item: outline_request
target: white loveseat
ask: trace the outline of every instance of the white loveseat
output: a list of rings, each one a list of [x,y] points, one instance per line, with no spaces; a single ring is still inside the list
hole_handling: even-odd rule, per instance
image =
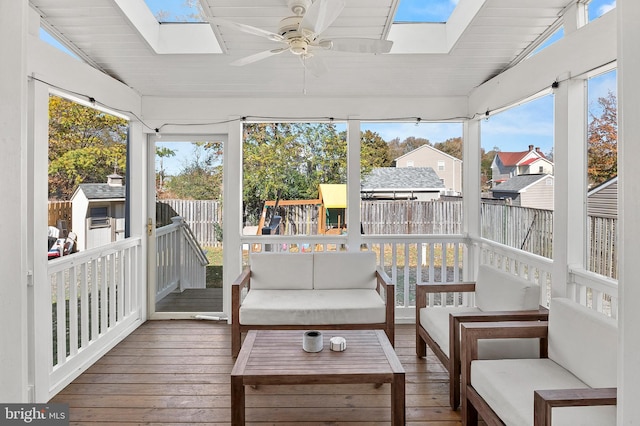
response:
[[[617,321],[564,298],[551,299],[548,322],[521,322],[462,325],[463,350],[463,425],[476,425],[479,414],[487,424],[524,425],[608,426],[616,424],[616,398],[617,372]],[[477,359],[477,340],[496,337],[506,338],[519,337],[540,337],[548,343],[543,358],[482,360]]]
[[[539,306],[540,296],[540,286],[531,281],[488,265],[479,265],[476,282],[425,284],[418,285],[416,292],[416,352],[419,357],[425,357],[427,344],[450,374],[450,406],[455,411],[460,404],[460,323],[472,322],[510,321],[527,320],[547,320],[548,310]],[[518,340],[503,340],[485,341],[480,343],[480,358],[528,358],[539,355],[540,339],[520,339]],[[453,292],[466,292],[473,293],[475,304],[468,306],[427,306],[427,298],[430,293],[450,293]]]
[[[265,253],[252,253],[249,264],[232,285],[232,355],[237,356],[241,346],[242,333],[254,329],[384,329],[392,345],[394,341],[394,288],[383,271],[376,266],[376,255],[372,252]],[[244,296],[244,288],[248,290]]]

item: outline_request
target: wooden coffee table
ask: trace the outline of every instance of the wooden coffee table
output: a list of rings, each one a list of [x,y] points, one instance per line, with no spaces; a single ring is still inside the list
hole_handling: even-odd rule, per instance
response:
[[[391,383],[391,420],[393,425],[405,425],[405,371],[383,330],[348,330],[332,331],[322,330],[324,338],[324,350],[316,353],[308,353],[302,350],[303,330],[251,330],[246,337],[231,373],[231,415],[232,425],[245,425],[245,385],[354,384],[372,383],[376,384]],[[334,352],[329,349],[329,339],[333,336],[344,336],[347,341],[347,350],[342,352]]]

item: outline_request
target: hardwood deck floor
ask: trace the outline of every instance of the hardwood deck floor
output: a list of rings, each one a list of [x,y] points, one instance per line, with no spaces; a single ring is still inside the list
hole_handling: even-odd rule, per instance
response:
[[[72,425],[113,424],[123,425],[152,424],[178,425],[195,424],[230,425],[230,374],[234,361],[230,354],[230,325],[200,321],[177,320],[173,321],[148,321],[144,324],[57,395],[51,402],[69,403],[70,407],[70,421]],[[247,424],[259,425],[387,425],[390,421],[390,386],[386,384],[379,388],[372,385],[338,385],[262,386],[257,389],[247,388],[246,405]],[[435,356],[429,350],[427,358],[418,359],[415,354],[415,334],[413,325],[398,325],[396,329],[396,351],[406,371],[406,417],[408,425],[449,426],[460,425],[460,411],[452,412],[448,405],[448,375]]]
[[[223,292],[222,288],[204,288],[202,289],[186,289],[180,293],[171,293],[166,296],[156,304],[156,312],[222,312],[223,308]]]

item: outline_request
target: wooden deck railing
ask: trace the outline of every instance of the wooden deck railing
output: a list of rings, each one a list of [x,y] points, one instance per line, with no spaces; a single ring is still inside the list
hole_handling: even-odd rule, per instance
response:
[[[156,229],[156,302],[160,301],[171,292],[191,288],[206,288],[206,267],[208,261],[202,249],[190,228],[183,218],[179,216],[172,218],[173,224]]]
[[[36,377],[37,381],[46,381],[50,396],[54,395],[80,373],[84,367],[89,366],[140,323],[144,287],[141,282],[141,271],[147,263],[141,256],[141,238],[130,238],[125,240],[49,261],[48,266],[49,286],[47,290],[51,304],[51,315],[42,314],[38,329],[41,334],[37,340],[36,356],[48,358],[46,377]]]

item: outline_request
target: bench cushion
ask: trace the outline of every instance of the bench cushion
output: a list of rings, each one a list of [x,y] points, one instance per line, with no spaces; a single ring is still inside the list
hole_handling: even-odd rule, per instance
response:
[[[330,290],[331,289],[376,289],[376,284],[375,272],[376,270],[376,256],[374,252],[315,252],[314,256],[313,281],[314,289]]]
[[[247,325],[314,325],[337,324],[377,324],[385,322],[385,305],[383,300],[375,290],[354,289],[350,290],[259,290],[251,289],[242,303],[239,316],[240,324]]]
[[[574,374],[591,387],[617,387],[617,321],[611,318],[565,298],[555,298],[550,301],[549,318],[548,350],[549,358]]]
[[[511,273],[494,268],[487,265],[480,265],[476,282],[475,297],[476,306],[483,311],[527,310],[539,309],[540,293],[540,286],[532,282]]]
[[[255,253],[250,256],[251,278],[250,285],[252,289],[305,289],[309,290],[313,288],[313,255],[310,253],[293,254],[289,253]]]
[[[446,356],[450,358],[449,337],[449,313],[474,312],[481,312],[477,307],[429,307],[420,309],[420,323],[423,328],[428,331],[433,340],[437,343]],[[480,359],[515,358],[530,358],[539,356],[539,339],[492,339],[479,341],[478,350]]]
[[[549,359],[524,359],[522,360],[478,360],[472,362],[471,371],[471,383],[474,388],[506,425],[533,425],[534,390],[542,390],[580,388],[589,388],[586,384],[565,369]],[[562,407],[552,409],[553,426],[568,426],[583,425],[604,426],[616,424],[616,406],[600,406],[598,407]],[[598,364],[593,368],[600,368]]]

